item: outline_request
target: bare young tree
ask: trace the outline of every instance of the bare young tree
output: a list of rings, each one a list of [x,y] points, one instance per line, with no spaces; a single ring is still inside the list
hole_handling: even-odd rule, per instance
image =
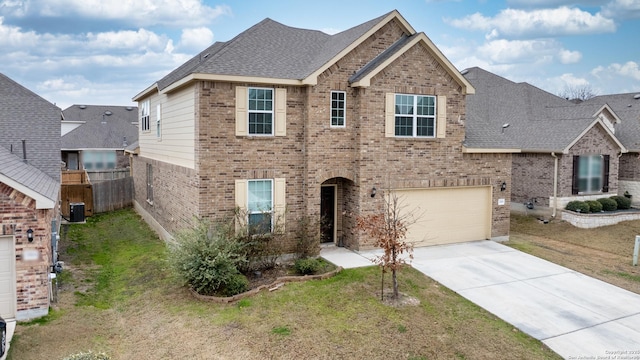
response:
[[[589,84],[572,86],[569,85],[565,86],[564,90],[559,94],[559,96],[571,101],[575,101],[580,102],[588,100],[598,95],[594,91]]]
[[[357,218],[357,228],[368,235],[375,239],[375,246],[384,249],[384,254],[372,260],[382,268],[382,297],[384,293],[384,274],[387,270],[391,270],[392,274],[393,290],[393,299],[398,299],[399,295],[397,277],[397,272],[407,261],[401,256],[407,252],[409,260],[413,258],[413,244],[405,242],[408,226],[415,222],[409,214],[402,214],[402,207],[398,196],[394,193],[390,192],[384,196],[384,209],[382,213],[377,213],[360,217]]]

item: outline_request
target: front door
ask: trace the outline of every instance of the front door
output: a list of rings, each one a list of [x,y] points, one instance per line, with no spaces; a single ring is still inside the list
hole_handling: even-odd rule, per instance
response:
[[[335,242],[335,216],[336,204],[335,200],[336,194],[336,185],[321,186],[321,224],[322,242]]]

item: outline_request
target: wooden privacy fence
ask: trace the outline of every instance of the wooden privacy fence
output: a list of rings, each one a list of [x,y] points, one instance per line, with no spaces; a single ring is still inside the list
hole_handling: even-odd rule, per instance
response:
[[[66,219],[70,219],[70,203],[84,203],[84,216],[89,217],[94,214],[116,210],[131,206],[133,202],[133,195],[134,189],[132,177],[128,177],[112,180],[96,182],[92,184],[84,170],[76,171],[64,171],[62,174],[61,197],[62,203],[62,214]]]
[[[84,203],[84,217],[93,216],[93,197],[92,186],[84,170],[62,171],[61,200],[61,210],[62,214],[66,219],[70,219],[70,203]]]
[[[99,213],[111,211],[128,207],[132,205],[133,201],[133,177],[127,177],[119,179],[104,181],[92,184],[93,190],[93,209],[94,213]]]

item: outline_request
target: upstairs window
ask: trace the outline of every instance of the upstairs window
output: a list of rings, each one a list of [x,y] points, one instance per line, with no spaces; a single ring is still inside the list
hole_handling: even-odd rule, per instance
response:
[[[140,104],[140,118],[141,130],[144,131],[149,131],[150,129],[150,104],[149,100],[146,100]]]
[[[342,91],[331,91],[331,127],[345,127],[345,120],[346,98],[346,92]]]
[[[273,135],[273,89],[261,88],[248,88],[248,115],[249,126],[248,131],[250,135]]]
[[[159,140],[161,137],[161,106],[162,105],[158,104],[156,110],[156,136]]]
[[[395,94],[395,136],[404,137],[435,137],[436,131],[436,96],[431,96],[409,95]]]

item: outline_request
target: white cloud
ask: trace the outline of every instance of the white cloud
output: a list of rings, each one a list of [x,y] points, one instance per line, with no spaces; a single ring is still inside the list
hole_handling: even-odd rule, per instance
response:
[[[582,54],[578,51],[572,51],[563,49],[559,51],[559,59],[562,64],[571,64],[576,63],[580,61],[582,57]]]
[[[141,0],[133,1],[111,0],[17,0],[0,2],[0,11],[11,16],[22,18],[35,17],[47,17],[51,18],[66,17],[78,17],[105,20],[118,20],[139,27],[160,25],[172,27],[199,26],[208,24],[216,18],[222,15],[231,15],[231,8],[223,4],[213,7],[203,4],[202,0]]]
[[[198,28],[193,28],[183,29],[181,37],[179,42],[177,48],[182,51],[187,51],[198,52],[203,50],[208,47],[212,44],[214,40],[214,36],[213,32],[209,29],[205,27],[200,27]]]
[[[136,31],[124,31],[95,33],[88,33],[86,37],[88,43],[88,47],[107,51],[111,49],[144,50],[148,50],[163,51],[167,44],[168,40],[165,36],[160,36],[150,31],[144,29],[140,29]]]
[[[640,64],[633,61],[629,61],[623,64],[613,63],[606,67],[600,66],[594,68],[591,72],[592,75],[596,77],[601,78],[624,77],[622,78],[632,79],[636,81],[640,81]]]
[[[592,15],[588,12],[576,8],[561,7],[553,9],[526,10],[510,9],[503,10],[494,17],[487,17],[479,13],[473,14],[460,19],[445,19],[446,22],[455,27],[471,30],[482,30],[490,34],[489,38],[503,37],[510,38],[553,37],[567,35],[579,35],[614,32],[616,28],[614,21],[599,14]]]
[[[602,7],[602,11],[603,15],[610,17],[626,19],[636,18],[640,18],[640,1],[636,0],[614,0]]]

